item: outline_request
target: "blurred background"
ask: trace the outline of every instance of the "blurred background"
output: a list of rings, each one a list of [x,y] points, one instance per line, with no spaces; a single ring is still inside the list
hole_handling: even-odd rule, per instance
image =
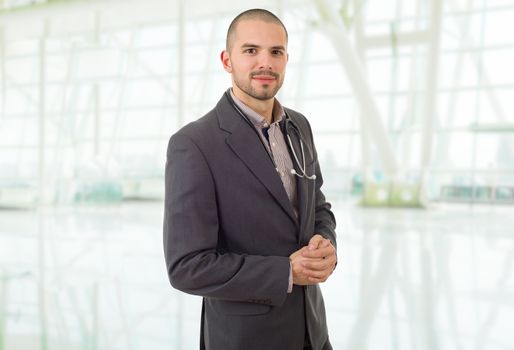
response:
[[[304,112],[312,124],[325,183],[323,189],[338,219],[339,264],[331,279],[323,285],[331,338],[335,350],[395,349],[513,349],[514,299],[514,87],[514,0],[217,0],[0,0],[0,350],[122,350],[198,349],[201,299],[173,291],[167,280],[162,251],[163,176],[167,142],[172,132],[209,111],[231,83],[219,60],[229,22],[243,10],[255,7],[267,8],[281,17],[289,32],[289,62],[285,83],[278,97],[285,106]]]

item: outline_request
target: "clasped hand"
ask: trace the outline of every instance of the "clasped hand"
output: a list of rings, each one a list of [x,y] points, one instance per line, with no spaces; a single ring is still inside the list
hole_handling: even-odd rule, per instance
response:
[[[337,259],[336,256],[336,250],[330,240],[323,238],[321,235],[317,234],[311,238],[308,245],[303,247],[292,254],[289,258],[291,262],[293,277],[293,284],[302,285],[312,285],[325,282],[332,273],[335,267]]]

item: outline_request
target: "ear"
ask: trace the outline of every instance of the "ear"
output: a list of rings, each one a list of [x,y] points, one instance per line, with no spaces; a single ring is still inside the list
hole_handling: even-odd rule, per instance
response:
[[[224,70],[229,73],[233,72],[232,71],[232,68],[230,58],[228,52],[225,50],[224,49],[221,53],[220,57],[223,65]]]

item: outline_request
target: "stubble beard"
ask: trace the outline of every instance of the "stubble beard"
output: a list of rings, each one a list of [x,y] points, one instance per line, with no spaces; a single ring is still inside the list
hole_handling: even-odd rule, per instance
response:
[[[279,74],[273,73],[265,73],[263,74],[271,75],[275,77],[277,83],[275,87],[271,89],[270,86],[272,84],[262,84],[263,91],[259,92],[251,85],[252,79],[254,75],[261,75],[263,72],[255,72],[250,75],[248,83],[245,81],[234,76],[234,82],[237,87],[245,93],[250,96],[256,99],[263,101],[268,100],[274,98],[278,91],[281,87],[283,83],[283,78]]]

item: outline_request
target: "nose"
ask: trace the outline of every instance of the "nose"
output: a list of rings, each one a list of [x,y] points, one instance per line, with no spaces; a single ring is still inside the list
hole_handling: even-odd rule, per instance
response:
[[[259,65],[259,69],[262,70],[272,70],[271,57],[272,56],[268,53],[262,53],[260,56]]]

